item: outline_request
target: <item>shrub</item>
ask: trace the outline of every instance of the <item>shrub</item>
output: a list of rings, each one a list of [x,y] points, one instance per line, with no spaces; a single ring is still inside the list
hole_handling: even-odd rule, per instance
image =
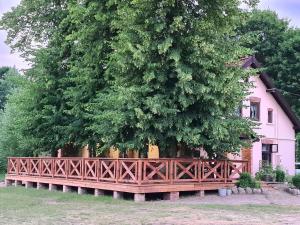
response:
[[[278,168],[277,167],[275,171],[276,177],[276,182],[284,182],[285,180],[285,173],[282,169]]]
[[[257,180],[270,181],[274,181],[276,178],[276,174],[271,165],[267,165],[269,166],[264,166],[261,168],[260,168],[259,172],[256,173],[255,177]]]
[[[239,180],[237,184],[237,186],[241,187],[242,188],[248,188],[246,187],[255,188],[260,188],[260,183],[258,182],[254,179],[253,179],[249,173],[242,173],[240,176]]]
[[[295,175],[292,179],[292,182],[295,187],[300,189],[300,174]]]

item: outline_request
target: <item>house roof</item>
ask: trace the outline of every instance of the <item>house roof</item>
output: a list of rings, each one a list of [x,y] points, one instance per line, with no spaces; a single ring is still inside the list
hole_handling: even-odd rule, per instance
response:
[[[267,88],[268,89],[272,89],[272,91],[270,92],[277,102],[281,107],[288,117],[293,124],[296,132],[300,132],[300,121],[289,105],[288,103],[282,95],[276,88],[273,82],[267,73],[261,72],[259,76],[259,77]],[[243,68],[247,68],[249,67],[256,68],[260,68],[262,67],[261,63],[258,62],[254,56],[252,56],[245,59],[244,58]]]

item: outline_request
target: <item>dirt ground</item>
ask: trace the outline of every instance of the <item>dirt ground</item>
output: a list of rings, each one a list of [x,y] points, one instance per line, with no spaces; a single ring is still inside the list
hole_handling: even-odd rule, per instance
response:
[[[169,225],[173,224],[194,225],[200,224],[237,225],[286,224],[300,224],[300,197],[291,195],[282,191],[274,190],[265,195],[235,195],[224,197],[219,197],[214,193],[208,194],[204,197],[186,196],[177,201],[150,201],[143,203],[134,203],[133,201],[121,200],[114,200],[110,197],[95,197],[91,195],[84,195],[80,196],[74,193],[50,192],[46,190],[41,190],[9,187],[11,188],[0,188],[0,223],[5,225],[16,224],[122,224],[134,225],[137,224],[151,224],[160,225],[165,224]]]

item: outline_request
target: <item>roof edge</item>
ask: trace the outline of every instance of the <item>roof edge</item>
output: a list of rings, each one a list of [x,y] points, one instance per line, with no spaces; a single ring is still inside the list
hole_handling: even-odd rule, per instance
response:
[[[298,117],[296,115],[291,108],[289,104],[279,91],[276,88],[273,82],[270,77],[267,73],[261,72],[259,76],[262,81],[267,88],[270,89],[274,89],[273,93],[272,91],[271,93],[277,102],[279,104],[290,120],[293,123],[295,132],[300,132],[300,121]],[[256,56],[251,56],[244,60],[242,68],[246,68],[250,67],[255,68],[261,68],[263,64],[259,63],[255,57]]]

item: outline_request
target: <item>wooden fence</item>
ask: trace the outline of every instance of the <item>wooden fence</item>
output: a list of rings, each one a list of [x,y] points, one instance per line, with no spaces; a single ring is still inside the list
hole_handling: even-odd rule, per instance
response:
[[[218,182],[231,182],[239,178],[239,174],[243,172],[250,172],[248,161],[236,160],[211,160],[189,159],[173,158],[175,159],[128,159],[123,158],[119,159],[98,158],[25,158],[10,157],[8,160],[8,175],[29,176],[67,179],[76,180],[101,182],[120,183],[129,183],[139,185],[161,183],[159,184],[189,183]]]

